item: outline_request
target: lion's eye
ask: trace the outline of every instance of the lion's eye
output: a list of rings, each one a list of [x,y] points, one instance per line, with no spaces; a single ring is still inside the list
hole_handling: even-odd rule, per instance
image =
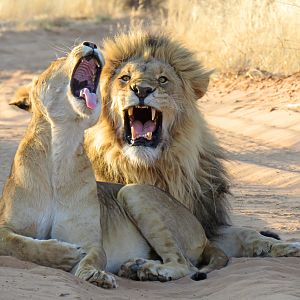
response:
[[[160,76],[158,79],[159,83],[166,83],[168,81],[167,77],[163,76]]]
[[[123,75],[120,79],[124,81],[125,82],[127,82],[132,78],[128,75]]]

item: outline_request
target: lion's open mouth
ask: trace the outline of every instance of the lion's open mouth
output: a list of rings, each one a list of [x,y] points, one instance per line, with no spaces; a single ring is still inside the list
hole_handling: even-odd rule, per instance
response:
[[[133,146],[139,146],[156,147],[160,140],[162,124],[162,113],[154,108],[149,106],[133,106],[124,111],[125,137],[126,142]]]
[[[75,67],[72,74],[71,83],[71,91],[74,96],[79,99],[85,100],[86,106],[91,109],[93,109],[97,106],[98,98],[96,92],[98,85],[101,72],[101,64],[99,59],[96,55],[92,54],[81,58]]]

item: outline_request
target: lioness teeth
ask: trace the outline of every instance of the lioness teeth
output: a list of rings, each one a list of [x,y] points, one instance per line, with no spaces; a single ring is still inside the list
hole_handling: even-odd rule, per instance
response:
[[[152,122],[155,118],[156,114],[156,110],[153,108],[151,108],[152,118]]]

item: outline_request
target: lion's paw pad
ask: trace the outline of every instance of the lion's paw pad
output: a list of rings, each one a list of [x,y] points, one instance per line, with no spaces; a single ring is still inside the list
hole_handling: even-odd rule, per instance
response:
[[[182,266],[174,266],[163,264],[159,261],[143,259],[132,259],[122,265],[118,274],[119,276],[135,280],[144,281],[159,281],[164,282],[176,279],[181,277],[187,274],[187,272],[183,270]]]
[[[156,261],[148,260],[140,258],[136,258],[138,259],[132,259],[123,264],[120,269],[118,273],[119,276],[122,277],[128,278],[134,280],[141,280],[138,275],[138,273],[143,267],[146,263],[161,264],[160,261]]]
[[[158,264],[149,263],[145,264],[138,270],[137,275],[140,281],[158,281],[165,282],[174,279],[174,270],[165,267],[163,264]]]

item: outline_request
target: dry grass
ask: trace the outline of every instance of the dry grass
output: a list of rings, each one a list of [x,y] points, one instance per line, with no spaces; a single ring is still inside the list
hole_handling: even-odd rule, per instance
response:
[[[187,44],[195,50],[205,65],[210,68],[215,68],[223,73],[243,73],[250,70],[265,70],[272,73],[290,74],[300,70],[300,0],[214,0],[210,1],[202,0],[188,0],[182,1],[168,0],[166,4],[167,15],[162,20],[167,30],[178,36]]]
[[[152,6],[150,26],[155,27],[159,24],[159,29],[164,28],[181,39],[190,47],[195,50],[206,67],[216,69],[223,73],[243,73],[254,70],[258,75],[262,69],[271,73],[291,74],[300,70],[300,0],[179,0],[60,0],[0,0],[0,21],[12,21],[19,24],[19,28],[28,24],[43,27],[64,25],[69,19],[89,19],[116,18],[129,11],[133,8],[137,9],[138,4],[148,8]],[[160,8],[153,12],[153,7]],[[136,24],[133,19],[132,24]],[[139,21],[136,26],[140,26]]]
[[[14,21],[16,20],[25,22],[34,19],[41,19],[73,18],[77,19],[94,18],[100,16],[116,16],[121,10],[120,0],[0,0],[0,20],[4,21]]]

